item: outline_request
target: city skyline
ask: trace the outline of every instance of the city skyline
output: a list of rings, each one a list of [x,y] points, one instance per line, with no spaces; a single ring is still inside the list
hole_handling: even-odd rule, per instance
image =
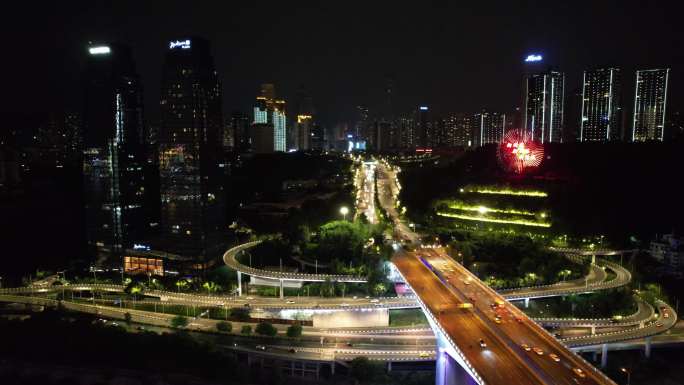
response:
[[[44,93],[34,100],[36,106],[47,106],[46,95],[63,96],[66,109],[75,108],[68,103],[74,91],[59,87],[59,82],[77,78],[84,46],[90,41],[122,41],[132,45],[141,76],[146,84],[145,103],[149,121],[157,121],[159,112],[155,106],[161,79],[157,70],[162,61],[163,49],[171,36],[200,35],[212,41],[217,64],[225,89],[224,111],[249,111],[254,90],[261,83],[273,82],[277,84],[284,99],[292,101],[303,83],[314,98],[321,121],[329,127],[342,120],[352,124],[355,106],[362,104],[377,112],[384,101],[383,91],[387,77],[393,78],[393,103],[397,111],[407,110],[416,105],[430,105],[435,115],[457,112],[475,112],[483,109],[511,112],[519,103],[519,74],[522,70],[524,57],[532,53],[542,54],[545,62],[566,73],[566,93],[581,87],[582,71],[605,62],[621,68],[626,75],[637,69],[672,67],[672,95],[668,98],[673,111],[681,110],[682,93],[676,85],[681,83],[681,58],[674,35],[661,33],[673,23],[672,16],[660,11],[641,21],[652,28],[643,28],[638,36],[629,27],[637,6],[621,3],[619,9],[609,4],[593,7],[591,13],[576,14],[577,10],[548,4],[534,11],[547,16],[563,10],[583,19],[603,18],[608,25],[625,30],[625,36],[617,39],[606,49],[591,38],[598,33],[593,25],[571,37],[562,36],[563,25],[552,28],[548,18],[540,17],[531,24],[511,28],[506,12],[523,13],[527,7],[507,9],[510,5],[497,7],[488,17],[504,23],[493,23],[501,26],[482,36],[484,42],[498,46],[498,50],[483,50],[464,40],[463,28],[484,18],[477,8],[461,10],[458,6],[441,4],[435,7],[417,8],[416,12],[438,16],[442,13],[470,11],[471,19],[462,19],[462,27],[451,25],[438,17],[432,26],[414,27],[401,31],[393,23],[377,37],[372,37],[383,20],[375,27],[368,19],[383,12],[401,12],[375,4],[363,9],[358,27],[350,31],[347,43],[345,36],[324,26],[324,20],[340,11],[335,6],[307,7],[274,6],[266,14],[250,7],[237,7],[228,13],[232,22],[226,25],[229,35],[219,29],[194,22],[195,18],[211,13],[211,9],[196,6],[187,18],[181,8],[170,4],[167,12],[178,28],[164,24],[144,39],[131,39],[136,30],[146,28],[134,19],[130,21],[130,34],[121,34],[118,20],[95,24],[103,15],[130,10],[125,3],[118,6],[86,6],[67,16],[71,8],[55,9],[55,22],[66,17],[82,19],[85,23],[75,32],[68,25],[56,45],[63,60],[45,68],[37,61],[27,68],[17,68],[16,72],[23,73],[33,67],[34,82],[49,74],[53,80],[45,82]],[[258,41],[269,35],[268,31],[283,22],[266,23],[262,33],[246,34],[244,26],[255,21],[256,13],[271,21],[278,10],[295,19],[307,17],[314,23],[305,35],[300,25],[278,29],[286,38],[281,38],[282,46],[272,53],[257,51]],[[413,41],[466,44],[457,54],[432,52],[418,45],[415,52],[398,50],[385,53],[390,47]],[[27,47],[17,47],[17,51],[33,58],[39,52],[51,61],[56,48],[40,49],[44,39],[36,38],[33,50],[27,52]],[[375,39],[392,34],[391,46],[373,51]],[[387,54],[384,60],[369,61],[355,60],[358,64],[349,66],[347,61],[370,55],[371,58]],[[326,38],[341,44],[342,50],[328,51],[324,42]],[[549,37],[534,33],[538,27],[552,32]],[[625,81],[625,93],[631,94],[633,83]],[[40,37],[43,30],[37,29],[29,35]],[[393,60],[400,54],[408,60]],[[310,43],[299,49],[301,40]],[[147,23],[154,23],[157,19],[153,16]],[[354,49],[349,44],[356,41]]]
[[[6,99],[0,134],[0,229],[3,257],[0,278],[0,384],[158,384],[481,385],[646,385],[683,383],[678,363],[684,359],[684,327],[679,304],[684,286],[684,223],[679,165],[684,164],[684,32],[676,5],[610,0],[599,2],[456,2],[447,0],[348,2],[114,2],[31,3],[21,2],[8,12],[2,64]]]

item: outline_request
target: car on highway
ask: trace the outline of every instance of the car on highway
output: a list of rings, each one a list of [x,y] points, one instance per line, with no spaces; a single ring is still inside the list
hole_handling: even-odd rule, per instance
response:
[[[578,368],[572,368],[573,372],[579,377],[581,378],[585,378],[586,376],[585,372],[582,369]]]
[[[560,358],[556,354],[552,353],[550,354],[549,355],[549,356],[552,360],[556,362],[560,362]]]
[[[347,307],[351,306],[347,303],[342,303],[338,305],[341,307]]]
[[[286,303],[289,304],[295,304],[295,301],[291,300],[287,300]]]
[[[266,351],[264,350],[266,350],[266,346],[262,345],[256,345],[255,349],[256,348],[258,350]]]
[[[486,348],[487,346],[486,342],[482,339],[480,339],[479,342],[480,347],[482,348]]]
[[[290,348],[288,351],[288,353],[294,354],[295,352],[296,354],[296,350],[294,348]]]
[[[520,317],[515,317],[515,320],[520,323],[522,322],[522,318]]]
[[[522,344],[521,347],[522,348],[526,351],[531,351],[532,348],[528,345],[526,344]]]
[[[430,356],[431,355],[427,352],[423,352],[425,351],[419,353],[419,357],[424,358],[426,358]]]
[[[370,302],[373,303],[378,303],[379,301],[380,300],[373,298],[375,299],[371,299]]]
[[[663,323],[659,322],[657,324],[656,322],[656,327],[662,327],[663,325]]]
[[[538,355],[540,355],[540,356],[544,354],[544,351],[542,349],[538,347],[534,347],[532,350]]]
[[[249,296],[245,298],[248,300],[254,300],[254,298]]]
[[[499,324],[503,323],[502,322],[501,318],[497,316],[494,320],[495,323]]]

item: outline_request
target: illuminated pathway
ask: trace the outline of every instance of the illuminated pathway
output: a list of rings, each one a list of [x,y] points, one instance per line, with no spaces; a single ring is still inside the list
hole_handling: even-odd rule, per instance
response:
[[[378,222],[375,203],[376,189],[375,187],[376,183],[376,168],[377,162],[362,162],[358,168],[355,177],[355,186],[357,190],[357,200],[356,204],[357,208],[355,212],[355,218],[356,218],[363,213],[370,224],[377,224]]]

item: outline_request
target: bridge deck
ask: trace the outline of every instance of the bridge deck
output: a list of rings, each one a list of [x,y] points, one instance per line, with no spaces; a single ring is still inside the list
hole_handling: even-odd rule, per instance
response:
[[[609,378],[568,349],[512,305],[506,303],[495,311],[491,305],[504,299],[468,271],[450,258],[440,249],[420,249],[415,252],[398,252],[393,258],[394,263],[408,283],[422,300],[427,310],[431,313],[477,373],[486,384],[615,384]],[[545,354],[539,356],[532,351],[525,351],[520,344],[541,348]],[[581,369],[586,377],[582,378],[573,372],[574,367]],[[459,308],[459,303],[472,303],[473,307],[466,309]],[[557,362],[549,357],[550,352],[556,354],[561,360]],[[480,348],[479,339],[484,340],[488,347]],[[495,318],[498,313],[501,323],[496,323]]]

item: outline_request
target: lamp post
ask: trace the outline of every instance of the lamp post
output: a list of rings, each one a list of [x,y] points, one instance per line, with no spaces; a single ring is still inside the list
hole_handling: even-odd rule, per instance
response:
[[[346,220],[346,215],[348,214],[349,210],[346,206],[342,206],[340,209],[340,214],[344,215],[343,216],[343,219]]]
[[[620,370],[624,373],[626,374],[627,378],[627,385],[630,385],[631,379],[631,370],[624,367],[623,366]]]

